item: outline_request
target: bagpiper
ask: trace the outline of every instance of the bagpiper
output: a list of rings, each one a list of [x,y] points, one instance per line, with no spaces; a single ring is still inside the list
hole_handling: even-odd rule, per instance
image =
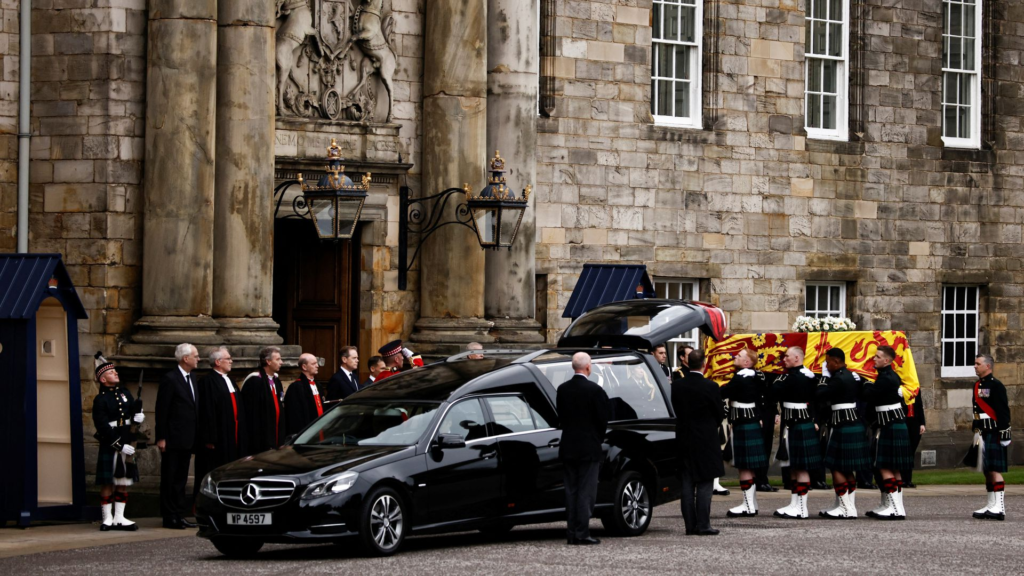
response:
[[[912,456],[903,403],[902,381],[891,366],[897,355],[891,346],[879,346],[874,357],[874,363],[877,374],[876,381],[865,383],[864,392],[868,405],[868,415],[874,418],[873,424],[875,443],[873,466],[880,478],[881,505],[865,514],[870,517],[885,520],[903,520],[906,516],[903,500],[901,471],[912,464]]]
[[[96,484],[100,486],[101,516],[100,531],[116,530],[133,531],[138,529],[137,524],[125,518],[124,511],[128,497],[128,487],[139,479],[138,470],[133,457],[134,453],[132,425],[144,422],[141,404],[137,404],[129,391],[120,385],[119,377],[114,365],[103,357],[101,351],[95,354],[95,377],[100,386],[99,392],[93,402],[92,412],[96,438],[100,443],[97,463]]]
[[[830,405],[831,413],[828,423],[828,438],[824,466],[831,470],[836,498],[832,507],[819,512],[820,516],[832,519],[854,519],[858,516],[855,501],[856,483],[852,472],[866,468],[869,462],[866,430],[857,413],[857,402],[862,395],[862,381],[859,376],[846,368],[845,353],[840,348],[831,348],[825,353],[826,361],[822,368],[823,377],[816,390],[816,396]]]
[[[763,373],[754,369],[757,353],[749,348],[745,348],[736,355],[734,362],[737,371],[731,380],[721,388],[722,397],[729,399],[729,420],[732,431],[732,464],[738,471],[740,486],[743,496],[743,503],[727,512],[728,517],[747,516],[756,516],[758,512],[754,482],[754,470],[768,466],[768,458],[765,451],[761,430],[759,407],[766,392],[765,377]]]
[[[988,498],[987,506],[972,513],[975,519],[1005,520],[1004,481],[1002,473],[1008,471],[1008,448],[1011,442],[1011,426],[1009,405],[1005,386],[993,376],[994,360],[990,355],[977,355],[975,365],[975,370],[979,380],[975,383],[973,393],[974,418],[973,427],[980,450],[979,463],[985,475]]]
[[[803,349],[799,347],[790,347],[783,358],[785,372],[776,379],[772,386],[773,396],[782,400],[782,424],[779,449],[776,458],[784,467],[788,467],[791,477],[791,500],[789,505],[775,511],[775,517],[803,519],[808,518],[807,497],[810,486],[810,472],[822,468],[822,459],[817,430],[813,418],[813,406],[817,385],[815,374],[803,365],[805,356]]]
[[[424,363],[421,357],[407,348],[403,347],[401,340],[395,340],[381,347],[378,351],[385,363],[385,369],[377,377],[375,382],[378,382],[388,377],[402,372],[408,369],[413,369],[423,367]],[[409,368],[403,366],[408,360]]]

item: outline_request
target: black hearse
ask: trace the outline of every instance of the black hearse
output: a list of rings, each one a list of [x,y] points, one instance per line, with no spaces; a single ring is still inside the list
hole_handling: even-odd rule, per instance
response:
[[[197,506],[199,534],[228,556],[254,555],[265,543],[335,542],[356,539],[369,555],[387,555],[396,552],[407,535],[473,529],[498,533],[519,525],[564,519],[563,477],[557,456],[560,433],[555,404],[556,388],[571,376],[571,354],[584,349],[593,357],[592,378],[606,389],[614,408],[606,438],[607,456],[601,470],[596,513],[610,532],[628,537],[643,534],[651,521],[653,506],[679,498],[673,421],[668,382],[649,353],[639,352],[696,327],[719,339],[726,329],[721,311],[711,305],[675,300],[637,300],[603,305],[580,317],[567,328],[556,349],[522,353],[485,353],[483,359],[468,359],[465,353],[385,380],[351,395],[310,425],[287,445],[220,467],[203,479]]]

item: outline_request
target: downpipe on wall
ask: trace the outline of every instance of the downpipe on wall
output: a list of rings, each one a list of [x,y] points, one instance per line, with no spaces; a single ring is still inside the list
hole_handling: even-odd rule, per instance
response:
[[[29,164],[31,136],[30,125],[30,82],[31,70],[30,66],[31,50],[31,0],[21,0],[19,44],[20,48],[19,89],[18,158],[17,223],[17,253],[28,253]]]

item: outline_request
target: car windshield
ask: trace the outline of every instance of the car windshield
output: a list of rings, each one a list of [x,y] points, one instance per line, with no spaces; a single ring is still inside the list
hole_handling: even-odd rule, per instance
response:
[[[328,412],[297,437],[294,445],[413,445],[420,439],[440,404],[436,402],[386,401],[369,402],[344,402]]]

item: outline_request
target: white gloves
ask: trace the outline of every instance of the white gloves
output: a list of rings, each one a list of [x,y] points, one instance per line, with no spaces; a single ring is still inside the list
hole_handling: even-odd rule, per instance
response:
[[[814,373],[806,367],[801,367],[800,372],[804,375],[809,378],[814,378]]]
[[[414,355],[412,351],[407,348],[403,347],[401,351],[402,355],[406,358],[410,358]]]
[[[145,416],[144,414],[140,412],[141,413],[136,413],[133,418],[133,421],[140,424],[144,422]]]
[[[1000,441],[1001,446],[1006,447],[1007,447],[1011,444],[1011,440],[1002,440],[1004,441]]]
[[[135,448],[128,444],[126,444],[122,447],[121,451],[124,455],[128,456],[132,456],[135,452]]]
[[[738,371],[737,374],[739,376],[753,376],[755,375],[755,371],[749,368],[745,368]]]
[[[827,377],[831,377],[831,374],[827,367],[827,365],[823,362],[821,366],[821,372],[823,376]]]

